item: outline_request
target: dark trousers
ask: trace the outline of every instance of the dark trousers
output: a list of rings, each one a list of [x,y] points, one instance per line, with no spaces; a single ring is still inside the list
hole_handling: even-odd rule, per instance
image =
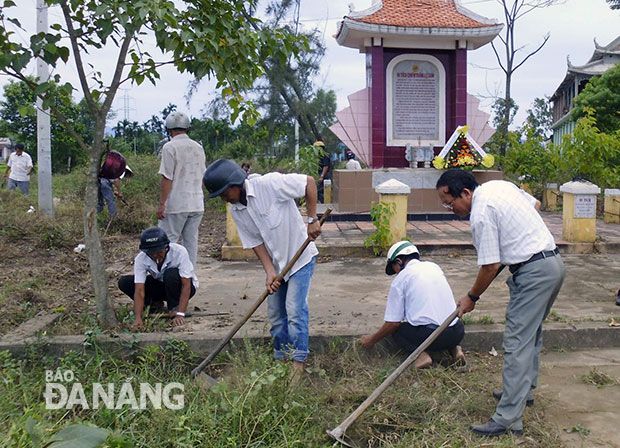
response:
[[[177,268],[172,268],[165,271],[163,277],[163,282],[155,279],[151,276],[147,275],[145,283],[145,294],[144,303],[145,307],[156,303],[166,301],[168,309],[171,310],[178,306],[180,300],[181,288],[181,278]],[[133,300],[135,291],[134,275],[125,275],[120,278],[118,282],[118,288]],[[196,290],[190,278],[191,285],[190,294],[190,298],[194,296]]]
[[[426,340],[438,326],[433,325],[423,326],[414,326],[404,321],[398,328],[393,335],[395,341],[405,352],[412,352]],[[427,351],[435,351],[450,350],[461,343],[464,336],[464,326],[460,318],[455,325],[446,328],[428,348]]]

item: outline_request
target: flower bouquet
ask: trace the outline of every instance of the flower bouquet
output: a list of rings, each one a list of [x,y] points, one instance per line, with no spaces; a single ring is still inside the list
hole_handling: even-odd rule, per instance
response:
[[[436,169],[448,169],[457,168],[467,170],[472,170],[480,166],[487,168],[491,168],[494,164],[494,158],[491,154],[487,154],[468,134],[468,125],[457,128],[440,153],[434,159],[432,163]]]

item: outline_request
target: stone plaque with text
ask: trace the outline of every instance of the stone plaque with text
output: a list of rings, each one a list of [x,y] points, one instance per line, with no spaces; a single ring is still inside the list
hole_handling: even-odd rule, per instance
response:
[[[596,218],[596,195],[575,195],[574,206],[574,218]]]
[[[440,90],[438,69],[431,63],[426,61],[406,60],[397,64],[394,68],[392,80],[393,134],[393,139],[408,140],[414,142],[418,140],[437,140],[439,136],[439,96]]]

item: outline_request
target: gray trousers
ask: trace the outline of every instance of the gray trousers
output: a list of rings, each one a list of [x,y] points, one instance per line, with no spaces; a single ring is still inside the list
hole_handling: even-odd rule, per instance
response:
[[[166,214],[164,219],[158,221],[158,227],[165,231],[171,243],[176,243],[181,238],[182,244],[187,250],[191,261],[195,269],[196,266],[198,237],[199,227],[203,216],[203,212],[193,212],[189,213],[184,213]]]
[[[510,298],[506,312],[506,322],[503,342],[504,350],[504,359],[502,371],[503,385],[503,393],[492,419],[503,426],[518,430],[523,428],[522,415],[528,395],[532,396],[532,390],[537,387],[540,354],[542,347],[542,323],[549,313],[562,285],[565,275],[565,267],[559,254],[553,257],[544,258],[521,266],[506,282],[510,289]]]

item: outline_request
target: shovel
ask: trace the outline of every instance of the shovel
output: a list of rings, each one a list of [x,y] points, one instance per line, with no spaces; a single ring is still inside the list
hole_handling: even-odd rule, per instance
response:
[[[198,379],[207,389],[216,384],[217,380],[203,372],[202,371],[219,353],[228,343],[241,327],[242,327],[269,295],[267,288],[260,297],[246,313],[239,322],[237,322],[227,335],[223,338],[215,349],[191,372],[192,376]],[[288,273],[312,240],[308,237],[293,257],[278,276],[275,281],[281,281],[286,274]],[[327,209],[319,222],[321,226],[332,211],[331,207]]]
[[[339,425],[335,428],[331,430],[326,430],[327,434],[338,442],[349,447],[353,446],[344,441],[343,437],[345,432],[352,423],[398,378],[410,365],[414,363],[421,353],[427,349],[435,340],[449,325],[458,315],[459,311],[458,306],[432,334],[413,352],[408,356],[394,372],[381,383],[361,405]]]

